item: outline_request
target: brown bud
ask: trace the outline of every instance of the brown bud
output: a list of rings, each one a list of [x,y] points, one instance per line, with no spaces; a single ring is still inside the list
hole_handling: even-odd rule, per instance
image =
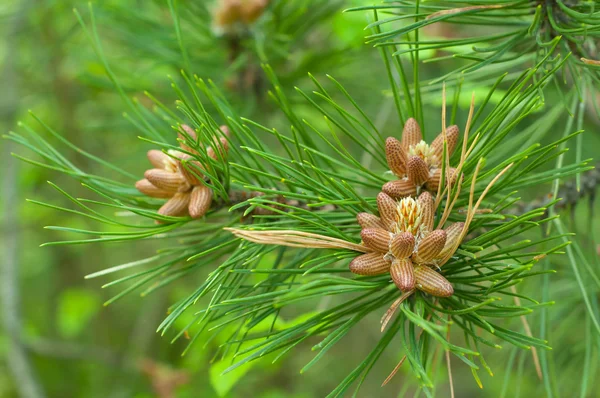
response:
[[[201,170],[205,169],[199,161],[193,160],[194,158],[191,156],[185,154],[181,157],[181,161],[178,161],[178,170],[181,175],[185,178],[188,183],[194,186],[201,185],[204,178]]]
[[[442,174],[442,168],[436,168],[432,173],[429,179],[426,184],[427,189],[433,192],[437,192],[439,186],[441,182]],[[446,172],[448,177],[450,175],[450,184],[454,185],[456,181],[457,177],[457,173],[455,168],[449,168]],[[447,178],[446,180],[445,182],[447,182]]]
[[[415,241],[414,236],[409,232],[404,232],[394,236],[390,245],[390,249],[395,258],[406,258],[410,257],[414,249]]]
[[[227,125],[221,125],[219,128],[223,134],[227,137],[230,137],[231,135],[230,131]]]
[[[446,128],[447,148],[448,152],[448,156],[451,156],[458,142],[459,133],[459,129],[457,125],[453,125]],[[443,147],[444,137],[442,131],[435,139],[430,146],[434,154],[440,163],[440,165],[443,158]]]
[[[365,212],[357,213],[357,221],[362,229],[369,228],[376,228],[387,229],[383,223],[381,222],[380,218],[374,215]]]
[[[389,245],[391,237],[389,232],[382,229],[370,228],[361,230],[361,237],[365,246],[369,248],[377,251],[383,253],[387,253],[389,249]]]
[[[414,274],[416,281],[416,287],[422,291],[437,297],[450,297],[454,292],[453,288],[449,281],[439,273],[427,266],[418,266],[414,268]]]
[[[188,191],[190,187],[181,174],[167,171],[159,169],[151,169],[146,171],[144,175],[146,179],[150,181],[154,185],[159,188],[171,192],[183,192]]]
[[[397,202],[385,193],[381,192],[377,195],[377,204],[382,222],[383,222],[387,229],[389,230],[396,221],[396,212]]]
[[[415,184],[408,180],[402,179],[400,180],[391,181],[383,185],[382,191],[391,197],[395,199],[400,199],[408,196],[412,196],[416,195],[417,190]]]
[[[184,150],[193,153],[197,153],[194,149],[186,144],[186,141],[190,140],[197,143],[197,135],[193,128],[185,124],[181,124],[181,128],[185,134],[179,133],[178,137],[180,141],[180,147]]]
[[[222,137],[218,140],[220,141],[220,145],[217,145],[217,151],[221,154],[221,158],[225,158],[229,148],[229,144],[226,138]],[[207,155],[211,158],[215,160],[219,160],[219,157],[215,151],[212,147],[208,147],[207,150]]]
[[[433,197],[428,191],[423,191],[419,196],[417,200],[421,209],[422,213],[421,220],[425,230],[428,231],[433,231],[434,217],[435,210],[434,207],[435,205]]]
[[[191,140],[196,141],[197,141],[197,135],[194,129],[189,126],[190,125],[182,124],[181,127],[184,132],[188,135]],[[181,135],[181,138],[183,138],[183,135]]]
[[[188,205],[190,201],[190,193],[176,193],[173,197],[164,204],[158,211],[159,214],[167,216],[182,216],[188,214]]]
[[[248,24],[252,23],[256,20],[263,14],[264,10],[269,4],[269,0],[247,0],[244,4],[242,10],[241,9],[242,14],[242,18],[245,23]]]
[[[215,12],[214,19],[216,25],[222,27],[226,27],[235,23],[239,22],[241,18],[242,8],[243,4],[241,0],[221,0],[218,7]]]
[[[417,252],[417,260],[419,263],[424,262],[429,262],[436,258],[444,247],[446,240],[446,234],[444,230],[435,230],[430,233],[422,239],[419,245]]]
[[[135,185],[138,190],[142,193],[148,196],[155,198],[169,198],[173,196],[175,192],[171,192],[158,188],[151,183],[146,178],[141,180],[137,181]]]
[[[402,145],[400,141],[392,137],[388,137],[386,140],[385,150],[386,152],[386,157],[388,165],[393,173],[397,176],[401,177],[405,175],[406,171],[407,156],[406,150]]]
[[[212,189],[207,186],[203,185],[199,185],[194,187],[190,195],[189,209],[189,213],[192,218],[199,218],[205,215],[210,207],[212,201],[213,195]]]
[[[413,265],[410,259],[404,258],[398,259],[398,258],[393,261],[390,270],[390,274],[394,283],[401,291],[405,292],[413,290],[415,286],[415,282],[414,269]]]
[[[440,181],[442,177],[442,169],[440,168],[435,168],[432,173],[430,177],[426,183],[426,187],[429,191],[437,193],[440,183]]]
[[[368,275],[368,276],[385,274],[389,271],[390,267],[390,262],[384,259],[384,255],[380,253],[374,252],[376,253],[369,253],[361,255],[355,258],[350,262],[349,267],[350,271],[355,274],[360,275]]]
[[[417,122],[414,118],[409,118],[406,122],[403,129],[402,136],[402,145],[407,152],[411,145],[415,145],[419,143],[422,139],[422,135],[421,130]]]
[[[426,162],[418,156],[414,155],[409,158],[407,164],[407,170],[408,180],[412,182],[415,185],[420,186],[426,182],[430,177],[429,173],[429,169]]]
[[[170,160],[169,156],[163,152],[159,150],[150,150],[147,152],[147,156],[151,164],[156,168],[161,169],[165,169],[166,165]]]
[[[459,222],[451,225],[444,229],[446,236],[446,242],[443,249],[439,254],[438,257],[442,259],[452,255],[456,249],[460,244],[461,237],[465,223]]]

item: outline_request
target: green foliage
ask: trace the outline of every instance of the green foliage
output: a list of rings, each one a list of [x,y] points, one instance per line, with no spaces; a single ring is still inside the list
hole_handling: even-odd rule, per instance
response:
[[[121,289],[105,303],[109,304],[135,291],[144,297],[200,275],[206,279],[178,297],[156,330],[176,343],[189,334],[188,356],[196,346],[217,341],[209,379],[219,396],[226,396],[251,369],[264,369],[310,345],[315,354],[300,370],[306,373],[363,329],[381,329],[373,321],[402,296],[388,276],[357,277],[348,271],[348,262],[358,254],[352,250],[278,247],[242,240],[224,228],[252,231],[295,231],[360,243],[360,229],[354,218],[358,212],[377,213],[375,197],[388,178],[384,142],[410,117],[416,117],[429,140],[446,120],[468,131],[457,147],[473,148],[463,162],[461,150],[447,160],[452,167],[462,163],[460,184],[441,191],[437,218],[453,203],[449,221],[461,221],[480,197],[481,205],[460,248],[440,272],[454,285],[454,296],[440,299],[418,292],[402,303],[376,343],[356,362],[342,380],[328,380],[329,396],[359,395],[360,388],[386,352],[403,355],[418,387],[427,396],[440,395],[442,353],[447,353],[469,371],[479,386],[486,374],[501,373],[502,368],[488,359],[498,349],[508,361],[502,395],[509,393],[510,371],[518,359],[519,370],[532,351],[538,355],[547,396],[559,395],[556,374],[565,361],[549,354],[555,335],[568,339],[568,331],[553,329],[568,310],[585,319],[581,394],[586,394],[600,346],[597,297],[600,281],[581,246],[571,244],[572,235],[553,209],[554,201],[520,212],[516,207],[523,193],[551,183],[556,197],[560,180],[591,169],[584,157],[581,136],[588,89],[598,82],[597,68],[578,59],[594,57],[598,17],[592,3],[576,6],[528,2],[464,2],[462,10],[456,2],[418,3],[402,1],[387,5],[355,7],[352,11],[368,11],[367,42],[378,48],[389,86],[383,91],[354,96],[359,87],[320,71],[345,60],[357,40],[353,32],[340,34],[342,44],[327,42],[316,54],[306,53],[291,67],[292,50],[319,25],[327,25],[338,4],[306,1],[299,6],[277,1],[243,41],[243,50],[222,74],[222,50],[204,51],[216,43],[209,39],[208,11],[202,3],[169,1],[171,32],[147,15],[125,13],[118,5],[105,8],[98,15],[124,19],[118,37],[153,63],[183,70],[171,78],[175,106],[161,99],[173,96],[160,91],[145,94],[152,107],[129,95],[143,88],[121,83],[100,41],[94,10],[76,16],[111,83],[122,97],[127,118],[143,142],[167,153],[183,144],[194,151],[182,150],[200,163],[214,196],[214,205],[202,220],[161,215],[155,212],[164,201],[144,196],[133,187],[139,176],[70,142],[33,114],[39,128],[21,122],[22,133],[8,133],[7,138],[27,148],[31,155],[14,155],[23,161],[71,176],[81,183],[90,197],[77,197],[54,183],[50,185],[71,203],[69,207],[31,199],[32,203],[93,222],[94,230],[64,225],[46,227],[75,238],[45,243],[49,246],[95,243],[157,246],[148,256],[89,274],[87,279],[112,277],[103,287]],[[95,311],[97,296],[76,289],[64,293],[60,328],[65,337],[79,334]],[[227,76],[260,64],[270,117],[247,114],[262,106],[261,100],[221,90]],[[467,25],[473,37],[423,38],[419,29],[439,22]],[[564,253],[575,279],[569,281],[567,294],[554,286],[555,256]],[[206,144],[218,141],[222,123],[230,129],[228,157],[207,155]],[[565,70],[572,76],[565,92],[569,108],[548,101]],[[439,76],[426,75],[420,69],[423,62],[456,63],[456,68]],[[356,12],[348,19],[334,16],[333,30],[339,32],[357,21]],[[90,173],[69,159],[78,155],[103,173]],[[157,39],[152,47],[145,46],[137,32],[143,29]],[[520,322],[539,313],[533,335]],[[186,135],[177,137],[183,123],[193,127],[199,139]],[[566,162],[567,143],[578,142],[575,159]],[[559,119],[567,120],[562,136],[554,134]],[[245,200],[232,200],[233,191],[246,193]],[[476,27],[496,25],[494,33]],[[382,100],[390,106],[375,111]],[[451,52],[438,57],[431,50]],[[561,308],[550,316],[549,306]],[[576,49],[578,58],[567,55]]]
[[[75,288],[62,292],[59,299],[58,325],[60,333],[67,338],[72,337],[84,331],[87,326],[89,321],[99,310],[100,300],[97,295],[86,290]]]

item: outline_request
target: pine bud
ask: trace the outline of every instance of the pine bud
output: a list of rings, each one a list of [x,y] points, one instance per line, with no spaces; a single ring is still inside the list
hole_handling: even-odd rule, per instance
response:
[[[414,274],[416,281],[416,286],[418,289],[437,297],[450,297],[454,292],[453,288],[449,281],[440,274],[427,266],[418,266],[414,268]]]
[[[415,239],[412,233],[408,232],[405,232],[395,235],[390,245],[390,250],[395,258],[406,258],[410,257],[413,252],[415,244]]]
[[[414,155],[408,159],[407,164],[407,172],[408,180],[412,182],[416,186],[420,186],[424,184],[429,178],[429,168],[426,162],[418,156]]]
[[[406,173],[406,168],[407,158],[406,151],[401,142],[395,138],[389,136],[386,140],[386,145],[385,147],[387,163],[393,173],[400,177]]]
[[[391,233],[382,229],[368,228],[361,231],[361,237],[363,241],[365,246],[379,252],[386,253],[389,249],[389,245],[391,238]]]
[[[448,157],[452,155],[456,146],[458,142],[459,133],[459,129],[457,125],[453,125],[446,128],[447,147]],[[431,146],[434,155],[435,155],[439,162],[441,162],[443,158],[444,136],[443,132],[437,136],[431,144]]]
[[[208,186],[202,185],[196,185],[193,189],[190,195],[189,209],[189,213],[192,218],[199,218],[205,215],[210,207],[212,200],[213,196],[213,192]]]
[[[386,274],[390,269],[390,262],[384,259],[383,254],[379,253],[368,253],[359,256],[355,258],[350,262],[349,267],[351,272],[360,275],[366,275],[368,276]]]
[[[173,192],[184,192],[189,190],[189,185],[185,180],[181,174],[177,173],[173,173],[165,170],[159,169],[150,169],[145,172],[144,175],[147,180],[158,188],[166,191]]]
[[[380,218],[374,215],[365,212],[357,213],[357,221],[362,229],[369,228],[376,228],[387,229],[385,225],[381,222]]]
[[[417,191],[416,186],[413,182],[405,179],[398,179],[400,180],[391,181],[383,185],[382,191],[391,197],[395,199],[400,199],[405,197],[412,196],[416,195]]]
[[[422,141],[422,135],[420,127],[416,120],[413,118],[409,118],[406,122],[403,129],[402,136],[402,145],[407,152],[409,150],[410,146],[415,145]]]
[[[407,258],[403,258],[399,259],[398,258],[393,261],[390,270],[390,274],[394,283],[401,291],[405,292],[413,290],[415,286],[415,281],[414,268],[411,260]]]
[[[420,243],[416,254],[418,263],[430,262],[439,255],[443,248],[446,242],[446,234],[444,230],[435,230],[430,233],[423,238]]]
[[[188,211],[188,205],[190,201],[190,193],[176,193],[173,197],[166,202],[158,211],[159,214],[167,216],[181,216],[185,215]]]

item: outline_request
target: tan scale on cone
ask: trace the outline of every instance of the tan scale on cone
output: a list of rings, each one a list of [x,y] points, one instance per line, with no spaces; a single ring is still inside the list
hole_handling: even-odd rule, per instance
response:
[[[390,262],[386,261],[381,253],[376,252],[374,253],[369,253],[361,255],[357,257],[351,261],[349,267],[352,272],[359,275],[364,275],[371,276],[384,274],[388,272],[391,266]]]

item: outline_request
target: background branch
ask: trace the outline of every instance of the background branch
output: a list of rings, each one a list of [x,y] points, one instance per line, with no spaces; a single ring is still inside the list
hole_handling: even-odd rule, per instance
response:
[[[4,217],[2,236],[4,258],[1,265],[0,287],[2,296],[3,323],[8,337],[7,362],[15,381],[15,387],[23,397],[43,397],[44,393],[37,379],[37,375],[30,362],[26,348],[21,338],[22,334],[22,325],[18,270],[19,260],[19,245],[20,229],[17,209],[20,201],[17,180],[18,161],[10,155],[13,144],[7,142],[2,153],[4,159],[2,192],[5,199],[2,210]],[[23,1],[20,8],[13,17],[7,33],[7,49],[3,68],[0,75],[4,77],[3,90],[11,94],[4,97],[8,103],[0,105],[1,118],[8,129],[12,127],[16,119],[18,107],[15,101],[18,96],[18,85],[16,69],[17,39],[19,32],[26,24],[26,18],[29,8],[33,5],[34,1]]]

